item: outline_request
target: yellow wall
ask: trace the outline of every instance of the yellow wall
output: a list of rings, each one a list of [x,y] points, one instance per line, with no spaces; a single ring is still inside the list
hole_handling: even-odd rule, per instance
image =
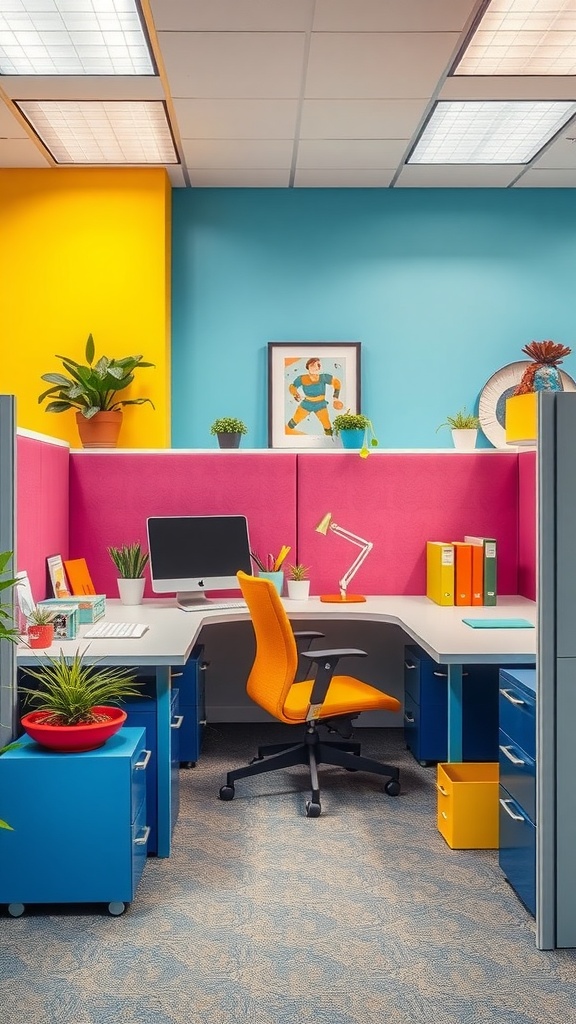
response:
[[[119,447],[168,447],[170,443],[170,252],[171,192],[169,180],[163,169],[54,169],[0,170],[0,392],[17,395],[17,425],[67,440],[76,448],[79,444],[74,412],[51,414],[36,399],[49,385],[40,379],[42,373],[63,371],[56,352],[83,362],[88,333],[93,333],[97,357],[119,358],[140,353],[156,367],[137,371],[133,385],[120,398],[149,396],[155,405],[125,406]]]

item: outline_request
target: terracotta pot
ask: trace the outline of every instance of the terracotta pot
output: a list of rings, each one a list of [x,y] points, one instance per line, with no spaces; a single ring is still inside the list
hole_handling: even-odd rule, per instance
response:
[[[54,638],[54,623],[46,624],[32,624],[28,625],[27,630],[28,643],[31,648],[46,648],[52,645]]]
[[[83,448],[112,448],[116,447],[122,423],[123,415],[122,410],[106,411],[99,412],[89,419],[77,411],[76,420],[81,441]]]
[[[127,717],[127,713],[122,708],[102,706],[95,706],[92,711],[106,717],[104,721],[74,725],[50,725],[40,721],[46,713],[38,710],[29,713],[21,718],[22,727],[29,736],[42,746],[52,750],[63,752],[81,752],[95,749],[101,746],[122,727]]]

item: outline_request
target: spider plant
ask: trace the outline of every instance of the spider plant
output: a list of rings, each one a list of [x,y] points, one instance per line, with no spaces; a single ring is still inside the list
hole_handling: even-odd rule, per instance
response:
[[[141,684],[134,675],[123,667],[101,666],[98,662],[88,665],[84,663],[82,655],[78,649],[70,660],[62,651],[57,658],[48,657],[38,668],[26,667],[26,675],[40,682],[40,688],[21,687],[19,692],[24,695],[26,704],[32,704],[35,710],[43,713],[42,723],[53,725],[79,725],[102,720],[103,716],[95,712],[93,708],[111,703],[115,704],[130,696],[140,696],[140,691],[136,688]]]
[[[146,552],[142,552],[140,541],[135,543],[118,547],[109,546],[107,550],[110,556],[117,568],[121,578],[133,579],[137,579],[142,577],[150,555]]]

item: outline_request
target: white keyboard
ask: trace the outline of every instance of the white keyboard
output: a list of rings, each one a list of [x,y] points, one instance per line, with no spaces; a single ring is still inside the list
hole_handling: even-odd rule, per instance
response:
[[[108,622],[104,621],[93,626],[84,634],[84,638],[89,639],[113,639],[140,638],[149,628],[147,625],[135,623]]]
[[[209,600],[206,603],[206,610],[235,609],[247,609],[247,603],[243,600],[237,600],[221,601],[217,600],[213,601]]]

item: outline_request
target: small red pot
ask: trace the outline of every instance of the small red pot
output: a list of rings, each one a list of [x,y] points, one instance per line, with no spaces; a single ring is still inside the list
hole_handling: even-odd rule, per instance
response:
[[[21,723],[26,733],[42,746],[60,752],[82,752],[95,749],[101,746],[120,729],[127,717],[127,713],[121,708],[102,706],[97,706],[92,709],[95,713],[106,716],[106,720],[92,723],[73,725],[53,725],[40,722],[47,712],[37,711],[31,712],[21,718]]]
[[[32,624],[28,625],[27,630],[28,643],[31,648],[46,648],[52,645],[54,638],[54,623],[42,624]]]

